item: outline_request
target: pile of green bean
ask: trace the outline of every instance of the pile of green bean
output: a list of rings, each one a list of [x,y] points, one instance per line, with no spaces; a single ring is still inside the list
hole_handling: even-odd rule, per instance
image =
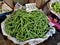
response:
[[[56,2],[52,4],[52,7],[54,11],[60,14],[60,3],[58,2]]]
[[[27,12],[23,9],[22,9],[20,10],[19,10],[15,12],[13,12],[13,14],[7,19],[6,20],[5,25],[5,29],[7,33],[8,34],[13,37],[14,37],[19,41],[25,41],[30,39],[39,38],[43,38],[45,34],[49,31],[48,20],[45,14],[41,12],[36,10],[37,11]]]

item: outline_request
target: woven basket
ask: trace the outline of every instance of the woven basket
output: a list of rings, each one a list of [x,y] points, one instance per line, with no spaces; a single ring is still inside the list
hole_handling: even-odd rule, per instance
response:
[[[60,14],[54,11],[52,7],[52,4],[55,2],[60,2],[60,0],[52,0],[47,4],[49,5],[47,5],[50,11],[51,12],[60,18]]]

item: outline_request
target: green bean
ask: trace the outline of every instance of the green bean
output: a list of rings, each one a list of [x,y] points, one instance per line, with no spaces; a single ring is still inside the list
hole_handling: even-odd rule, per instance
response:
[[[60,3],[58,2],[54,2],[52,5],[53,10],[58,13],[60,14]]]
[[[15,12],[13,12],[13,14],[7,19],[6,20],[5,25],[5,29],[7,33],[8,34],[13,37],[14,37],[19,41],[24,41],[35,38],[44,38],[44,35],[49,31],[48,20],[45,14],[37,10],[36,11],[28,12],[27,13],[24,9],[20,9],[22,10],[19,10]]]

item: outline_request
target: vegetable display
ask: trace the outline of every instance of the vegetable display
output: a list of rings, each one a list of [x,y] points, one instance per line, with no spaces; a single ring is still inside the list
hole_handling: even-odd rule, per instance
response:
[[[52,7],[54,11],[60,14],[60,3],[58,2],[56,2],[52,4]]]
[[[43,38],[48,31],[49,31],[48,20],[45,14],[40,11],[36,10],[37,11],[27,12],[23,9],[22,9],[14,12],[13,13],[10,17],[6,19],[5,25],[5,29],[7,33],[8,34],[13,37],[14,37],[19,41],[25,41],[30,39],[39,38]]]

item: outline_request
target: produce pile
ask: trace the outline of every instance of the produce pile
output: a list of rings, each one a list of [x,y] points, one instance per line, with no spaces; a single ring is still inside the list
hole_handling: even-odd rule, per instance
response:
[[[56,2],[52,4],[52,7],[54,11],[60,14],[60,3],[58,2]]]
[[[5,25],[5,29],[7,33],[8,34],[13,37],[14,37],[19,41],[25,41],[30,39],[39,38],[43,38],[45,35],[49,30],[48,20],[45,14],[40,11],[36,10],[31,12],[27,12],[23,9],[19,10],[14,12],[13,13],[10,17],[6,19]]]

